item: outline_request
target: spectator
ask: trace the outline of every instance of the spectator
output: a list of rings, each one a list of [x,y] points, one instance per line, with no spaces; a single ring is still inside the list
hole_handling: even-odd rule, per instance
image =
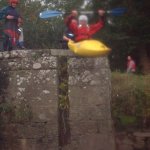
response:
[[[8,5],[7,10],[5,16],[4,32],[6,36],[6,40],[4,44],[4,49],[6,50],[10,50],[15,49],[16,45],[16,41],[17,41],[19,36],[18,31],[18,23],[21,19],[20,15],[19,14],[16,9],[17,3],[18,5],[18,0],[9,0],[9,7]]]
[[[127,73],[135,73],[136,69],[136,65],[134,60],[133,60],[131,56],[128,56],[127,59]]]
[[[17,47],[23,49],[25,49],[24,44],[24,38],[22,25],[22,21],[20,22],[18,22],[18,31],[19,37],[17,43]]]

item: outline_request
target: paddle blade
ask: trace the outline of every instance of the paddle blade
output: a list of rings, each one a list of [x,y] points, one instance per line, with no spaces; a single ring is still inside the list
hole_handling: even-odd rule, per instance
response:
[[[59,16],[63,14],[62,12],[53,10],[45,10],[47,11],[42,11],[39,15],[40,18],[45,19]]]
[[[106,12],[114,16],[120,16],[124,14],[127,10],[126,8],[115,8]]]

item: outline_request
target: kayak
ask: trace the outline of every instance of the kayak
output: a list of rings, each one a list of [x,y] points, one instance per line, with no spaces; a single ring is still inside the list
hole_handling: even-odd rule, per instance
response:
[[[101,41],[90,39],[91,40],[86,40],[78,42],[75,42],[71,40],[69,40],[68,45],[69,49],[75,53],[76,54],[80,56],[94,57],[99,56],[107,55],[110,51],[111,49],[108,47],[103,43]]]

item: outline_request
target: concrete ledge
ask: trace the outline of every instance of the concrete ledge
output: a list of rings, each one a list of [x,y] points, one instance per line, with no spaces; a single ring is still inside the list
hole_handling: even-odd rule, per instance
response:
[[[39,50],[33,49],[28,49],[24,50],[20,50],[4,51],[0,51],[0,59],[15,58],[23,58],[28,56],[29,57],[36,54],[36,55],[41,56],[51,56],[49,55],[54,56],[62,56],[73,57],[88,58],[97,58],[95,57],[85,57],[79,56],[73,53],[71,50],[67,49],[37,49]],[[102,57],[106,57],[105,54],[104,56],[100,56]]]
[[[44,54],[51,56],[49,55],[56,56],[75,56],[74,53],[69,50],[65,49],[44,49],[34,50],[28,49],[26,50],[21,50],[5,51],[0,51],[0,59],[15,58],[23,58],[29,56],[29,57],[35,54],[37,55],[44,56],[46,55]]]
[[[135,132],[133,135],[137,137],[146,138],[150,138],[150,132]]]
[[[72,51],[65,49],[52,49],[51,52],[52,55],[55,56],[76,56]]]

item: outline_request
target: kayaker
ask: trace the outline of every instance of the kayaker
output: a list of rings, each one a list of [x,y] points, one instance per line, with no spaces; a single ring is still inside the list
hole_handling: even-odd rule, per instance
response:
[[[88,21],[88,17],[85,15],[80,15],[78,19],[78,21],[77,21],[74,19],[72,19],[70,23],[69,22],[68,27],[70,30],[74,35],[74,41],[77,42],[83,40],[84,40],[92,38],[92,34],[93,35],[97,32],[104,27],[104,17],[105,11],[101,9],[100,10],[99,8],[98,13],[100,17],[100,18],[97,23],[94,24],[90,24],[89,26]],[[67,41],[71,39],[72,38],[68,38],[67,36],[62,37]]]

